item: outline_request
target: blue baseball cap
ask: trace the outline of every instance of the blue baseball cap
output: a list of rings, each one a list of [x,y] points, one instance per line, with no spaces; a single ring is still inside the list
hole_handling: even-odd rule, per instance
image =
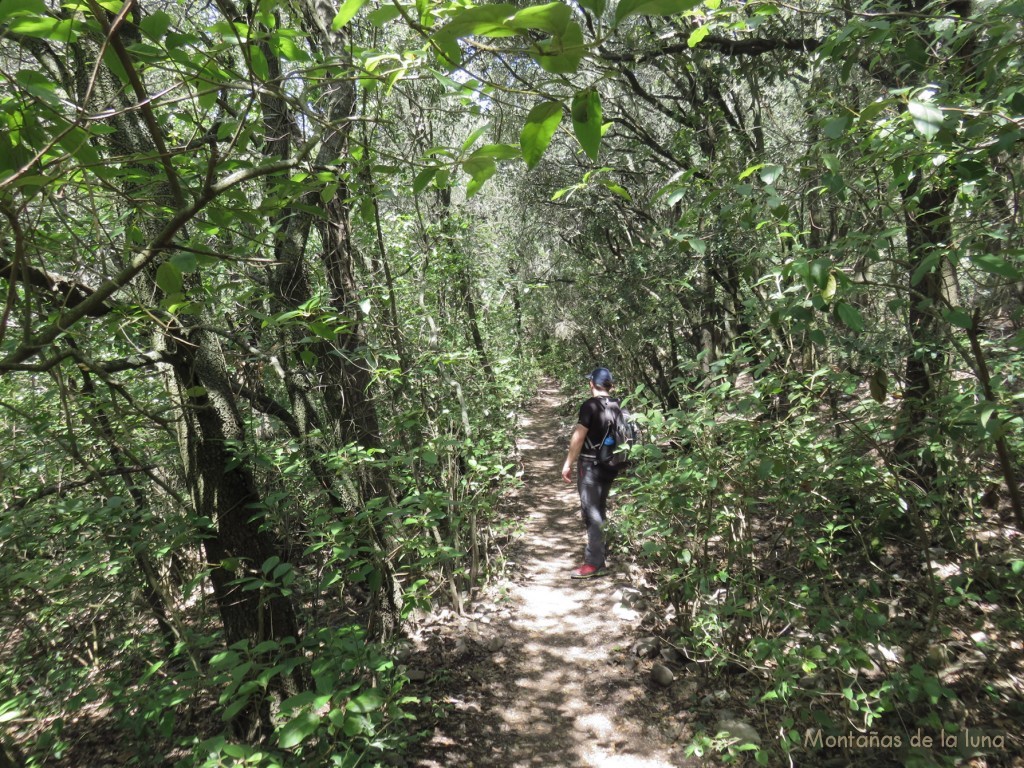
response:
[[[606,368],[600,367],[593,370],[587,377],[595,386],[603,389],[607,389],[613,385],[613,378],[611,372]]]

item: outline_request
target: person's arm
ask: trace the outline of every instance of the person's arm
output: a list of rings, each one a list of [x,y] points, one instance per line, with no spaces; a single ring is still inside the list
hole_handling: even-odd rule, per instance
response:
[[[570,440],[568,454],[562,469],[562,476],[565,482],[572,482],[572,468],[579,456],[584,446],[589,429],[585,426],[581,424],[577,424]]]

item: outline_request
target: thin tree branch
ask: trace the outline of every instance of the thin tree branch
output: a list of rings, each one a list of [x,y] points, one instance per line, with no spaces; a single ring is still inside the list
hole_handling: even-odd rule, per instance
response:
[[[179,210],[145,249],[133,258],[129,265],[95,289],[93,293],[78,304],[59,316],[39,333],[35,339],[20,345],[0,362],[0,371],[17,369],[26,361],[37,355],[82,318],[97,311],[109,297],[132,281],[136,276],[162,256],[172,246],[174,238],[180,230],[211,202],[230,188],[246,181],[293,168],[301,163],[314,144],[312,139],[296,157],[238,171],[228,176],[218,183],[208,186],[193,203]]]
[[[5,505],[8,511],[19,510],[46,497],[64,493],[70,490],[87,486],[102,479],[119,476],[124,474],[147,473],[157,468],[157,465],[147,465],[145,466],[116,468],[105,470],[92,470],[92,476],[78,480],[55,483],[38,489],[30,495],[22,497],[15,497]]]

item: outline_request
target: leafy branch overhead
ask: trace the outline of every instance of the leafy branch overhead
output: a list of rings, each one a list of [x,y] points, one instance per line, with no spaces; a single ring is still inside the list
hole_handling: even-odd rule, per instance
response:
[[[748,751],[759,765],[826,764],[845,734],[1002,734],[971,759],[1005,765],[1024,757],[1018,660],[1024,612],[1024,506],[1020,478],[1024,441],[1024,168],[1024,5],[1014,0],[838,5],[659,0],[474,3],[469,0],[356,0],[190,4],[111,0],[0,0],[0,622],[0,765],[344,766],[436,762],[454,723],[467,765],[500,762],[481,732],[520,676],[500,681],[498,651],[529,667],[538,655],[509,653],[524,638],[457,639],[447,634],[475,614],[499,577],[527,490],[544,495],[555,478],[533,477],[524,435],[539,453],[569,436],[543,433],[530,402],[541,387],[551,424],[569,422],[587,390],[581,373],[606,364],[643,434],[608,515],[618,554],[649,587],[635,655],[659,658],[651,688],[645,658],[634,659],[631,689],[644,698],[668,764],[735,764]],[[878,763],[952,761],[921,749],[871,752]],[[702,692],[709,684],[744,706],[730,719]],[[479,671],[506,694],[474,704]],[[570,508],[533,496],[527,507],[564,519]],[[468,704],[440,718],[438,691]],[[504,744],[525,761],[540,740]]]

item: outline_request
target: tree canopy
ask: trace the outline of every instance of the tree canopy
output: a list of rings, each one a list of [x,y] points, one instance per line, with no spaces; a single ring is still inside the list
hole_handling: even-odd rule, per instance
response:
[[[542,375],[572,381],[599,363],[613,368],[646,432],[616,526],[668,609],[668,630],[717,674],[735,665],[758,677],[760,710],[778,737],[755,750],[759,763],[782,764],[805,744],[804,729],[1001,727],[1020,718],[1022,384],[1023,5],[1015,0],[868,0],[865,4],[711,0],[557,0],[545,4],[384,0],[245,2],[4,0],[0,7],[0,540],[1,544],[0,764],[76,764],[72,734],[92,719],[151,749],[138,763],[356,766],[403,747],[413,697],[391,651],[411,611],[461,603],[486,578],[514,524],[496,509],[517,480],[517,415]],[[743,757],[710,738],[693,749]]]

